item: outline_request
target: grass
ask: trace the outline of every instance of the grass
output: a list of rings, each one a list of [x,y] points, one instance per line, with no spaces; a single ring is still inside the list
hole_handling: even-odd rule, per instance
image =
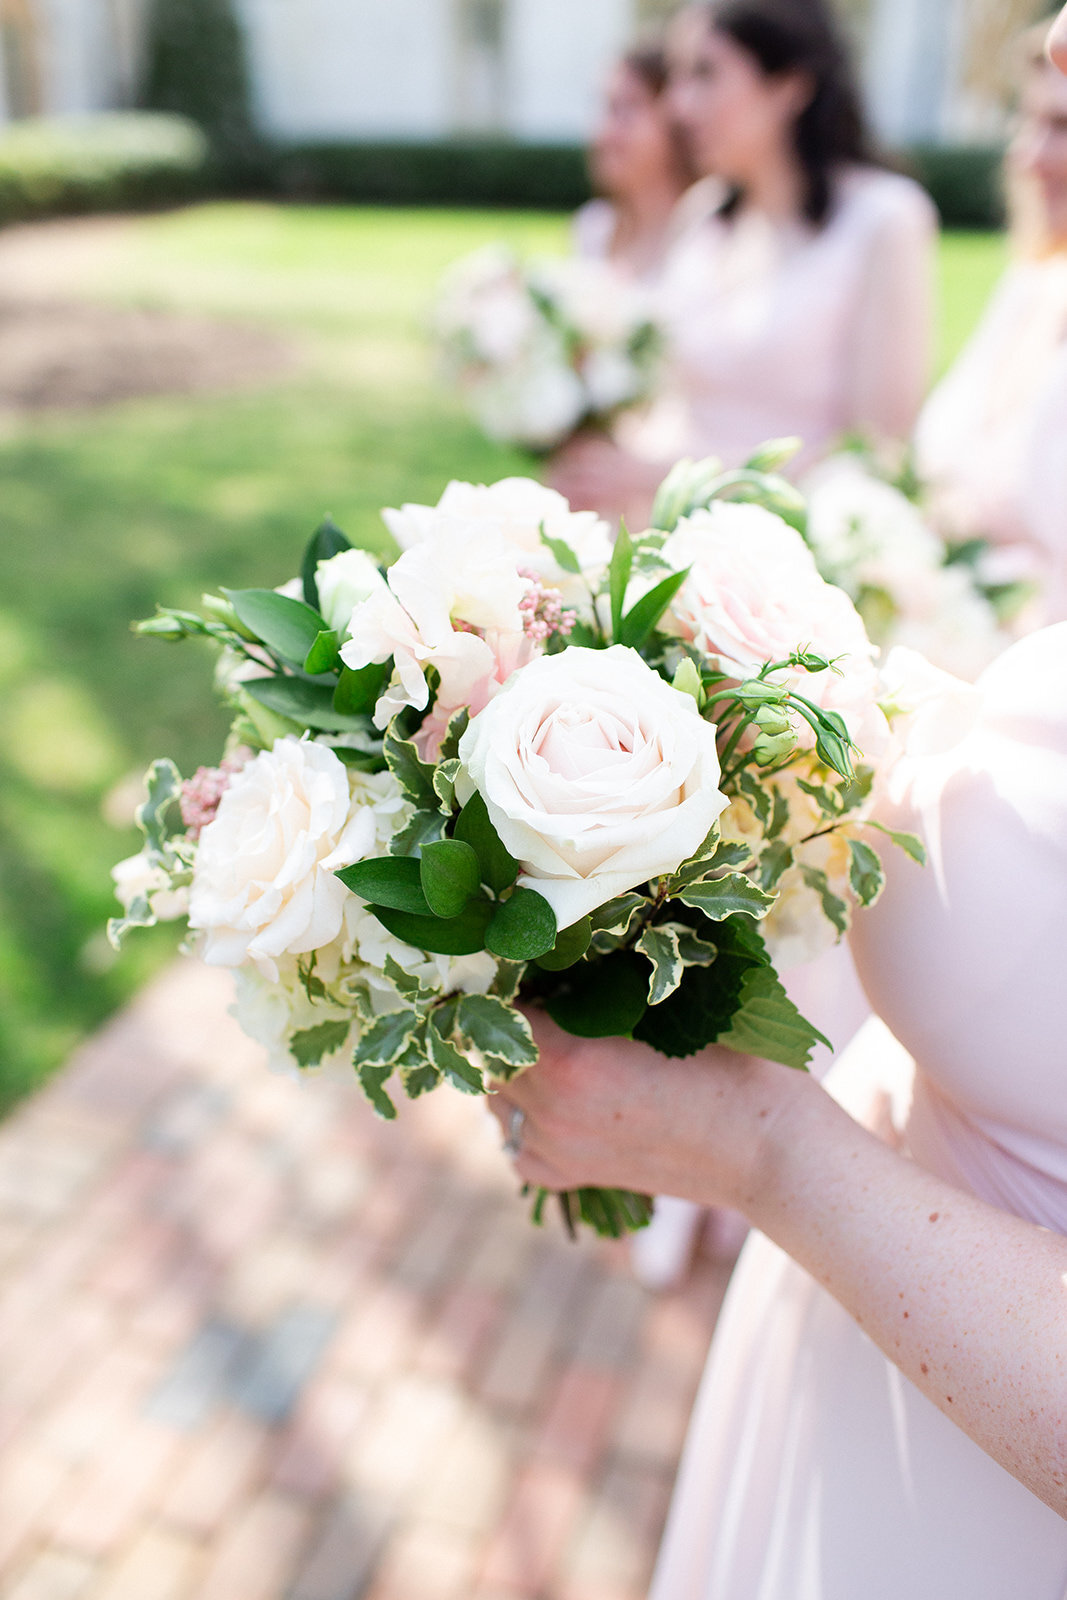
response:
[[[70,291],[114,302],[256,318],[297,343],[305,357],[298,375],[251,393],[147,401],[13,425],[0,442],[0,1107],[11,1103],[57,1065],[86,1031],[120,1004],[175,947],[171,930],[155,930],[114,959],[101,930],[111,909],[109,866],[138,842],[108,819],[129,810],[137,776],[155,754],[172,754],[184,771],[216,757],[224,723],[212,705],[208,653],[133,639],[128,625],[163,600],[181,605],[222,584],[274,584],[292,574],[304,539],[327,510],[361,543],[382,544],[381,505],[436,498],[450,476],[485,481],[525,468],[523,459],[482,439],[433,383],[423,332],[425,310],[440,271],[458,254],[501,236],[523,249],[559,249],[566,237],[563,219],[515,214],[207,206],[101,230],[70,263]],[[945,242],[946,360],[972,325],[1001,261],[996,240],[958,235]]]

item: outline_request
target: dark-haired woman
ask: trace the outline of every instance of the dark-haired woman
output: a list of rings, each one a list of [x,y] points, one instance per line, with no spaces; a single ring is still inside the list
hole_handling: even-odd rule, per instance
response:
[[[687,9],[675,20],[669,39],[671,107],[696,167],[724,183],[727,197],[717,213],[676,252],[663,289],[663,310],[672,331],[673,391],[649,431],[627,435],[625,452],[597,440],[571,456],[553,481],[577,505],[634,512],[671,455],[716,455],[733,466],[767,438],[795,435],[805,440],[798,470],[810,465],[849,432],[902,441],[911,433],[926,387],[929,363],[934,209],[918,185],[877,165],[870,151],[846,52],[829,11],[819,0],[719,0]]]
[[[626,277],[650,285],[659,280],[670,253],[681,237],[710,211],[715,185],[694,185],[695,175],[670,114],[667,99],[668,69],[666,53],[655,45],[628,51],[611,72],[589,154],[590,177],[597,197],[579,209],[573,221],[574,252],[581,258],[608,261]]]

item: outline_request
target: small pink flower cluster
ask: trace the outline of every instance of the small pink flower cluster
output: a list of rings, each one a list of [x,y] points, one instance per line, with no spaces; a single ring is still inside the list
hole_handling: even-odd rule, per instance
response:
[[[183,783],[180,798],[180,810],[183,821],[191,838],[198,839],[202,829],[214,820],[220,802],[233,776],[243,768],[252,755],[251,751],[242,747],[234,756],[224,759],[218,768],[200,767],[192,777]]]
[[[534,644],[545,644],[553,634],[565,639],[572,631],[578,618],[575,611],[563,608],[562,595],[559,589],[545,586],[537,573],[526,569],[520,569],[520,575],[528,579],[530,585],[519,607],[523,620],[523,632]]]

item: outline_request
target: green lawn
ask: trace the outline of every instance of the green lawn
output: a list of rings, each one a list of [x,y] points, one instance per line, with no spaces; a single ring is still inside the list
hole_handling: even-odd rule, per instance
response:
[[[524,249],[556,249],[566,240],[563,219],[515,214],[280,208],[218,205],[138,221],[101,239],[71,267],[71,291],[115,302],[256,318],[286,333],[304,352],[298,375],[252,393],[135,402],[90,414],[55,416],[6,429],[0,442],[0,1108],[40,1080],[87,1030],[130,994],[174,947],[170,930],[157,930],[114,959],[101,931],[111,908],[108,867],[137,842],[105,819],[108,799],[156,754],[172,753],[185,770],[216,756],[223,723],[211,707],[209,656],[194,646],[175,647],[133,639],[128,624],[162,600],[182,605],[220,584],[275,584],[291,574],[304,539],[325,511],[363,543],[383,540],[378,508],[405,499],[434,500],[450,476],[486,481],[523,468],[522,459],[482,440],[434,383],[422,329],[433,285],[449,260],[484,241],[504,237]],[[958,236],[945,241],[946,359],[965,337],[1000,266],[1000,243],[981,236]]]

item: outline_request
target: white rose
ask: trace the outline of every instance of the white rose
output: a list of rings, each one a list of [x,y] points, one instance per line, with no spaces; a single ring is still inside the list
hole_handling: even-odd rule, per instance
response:
[[[316,582],[322,615],[328,627],[342,634],[346,633],[354,608],[386,585],[376,562],[367,552],[355,548],[345,550],[327,560],[319,562],[316,571]]]
[[[229,1009],[244,1033],[266,1050],[269,1070],[289,1076],[299,1076],[301,1072],[288,1048],[292,1034],[314,1028],[325,1022],[350,1020],[355,1027],[354,1014],[339,1006],[309,999],[294,962],[286,962],[277,980],[270,980],[252,965],[234,970],[235,1002]],[[323,1066],[348,1060],[352,1040],[346,1040],[325,1058]]]
[[[115,894],[127,914],[136,899],[146,899],[153,914],[160,921],[177,920],[188,913],[188,890],[184,888],[172,889],[170,877],[162,867],[151,861],[144,851],[113,866],[111,875],[115,885]]]
[[[376,819],[373,805],[353,804],[347,769],[329,748],[287,737],[249,762],[233,779],[222,798],[216,817],[201,833],[194,870],[188,923],[205,934],[203,957],[209,964],[236,967],[252,961],[272,982],[278,979],[278,961],[282,956],[308,953],[330,943],[340,933],[348,891],[334,873],[376,851]]]
[[[839,456],[823,464],[806,481],[809,537],[824,570],[855,596],[863,585],[883,588],[898,602],[906,601],[909,585],[941,567],[945,549],[939,537],[929,528],[917,507],[896,489],[873,476],[855,456]]]
[[[779,517],[754,505],[719,503],[682,520],[665,546],[665,556],[675,569],[690,568],[689,575],[671,610],[680,633],[729,673],[754,674],[767,662],[783,660],[798,649],[809,649],[828,660],[838,662],[838,670],[813,675],[799,670],[789,676],[795,690],[820,706],[841,712],[864,749],[885,729],[872,726],[877,690],[874,650],[857,610],[843,590],[823,580],[802,537]]]
[[[561,494],[530,478],[512,477],[487,486],[451,481],[435,507],[412,504],[384,511],[381,516],[403,550],[460,528],[477,529],[485,540],[505,542],[521,552],[523,568],[536,572],[545,584],[562,589],[566,604],[575,599],[588,603],[588,586],[559,566],[542,537],[542,528],[549,538],[563,542],[573,551],[584,573],[599,574],[610,561],[612,545],[610,525],[594,512],[574,512]]]
[[[619,645],[603,651],[574,648],[537,660],[520,672],[472,722],[462,740],[459,791],[464,800],[478,789],[503,842],[524,869],[521,881],[549,900],[562,930],[607,901],[650,879],[673,871],[699,847],[728,802],[717,788],[720,772],[713,727],[702,719],[693,700],[670,687],[633,651]]]

